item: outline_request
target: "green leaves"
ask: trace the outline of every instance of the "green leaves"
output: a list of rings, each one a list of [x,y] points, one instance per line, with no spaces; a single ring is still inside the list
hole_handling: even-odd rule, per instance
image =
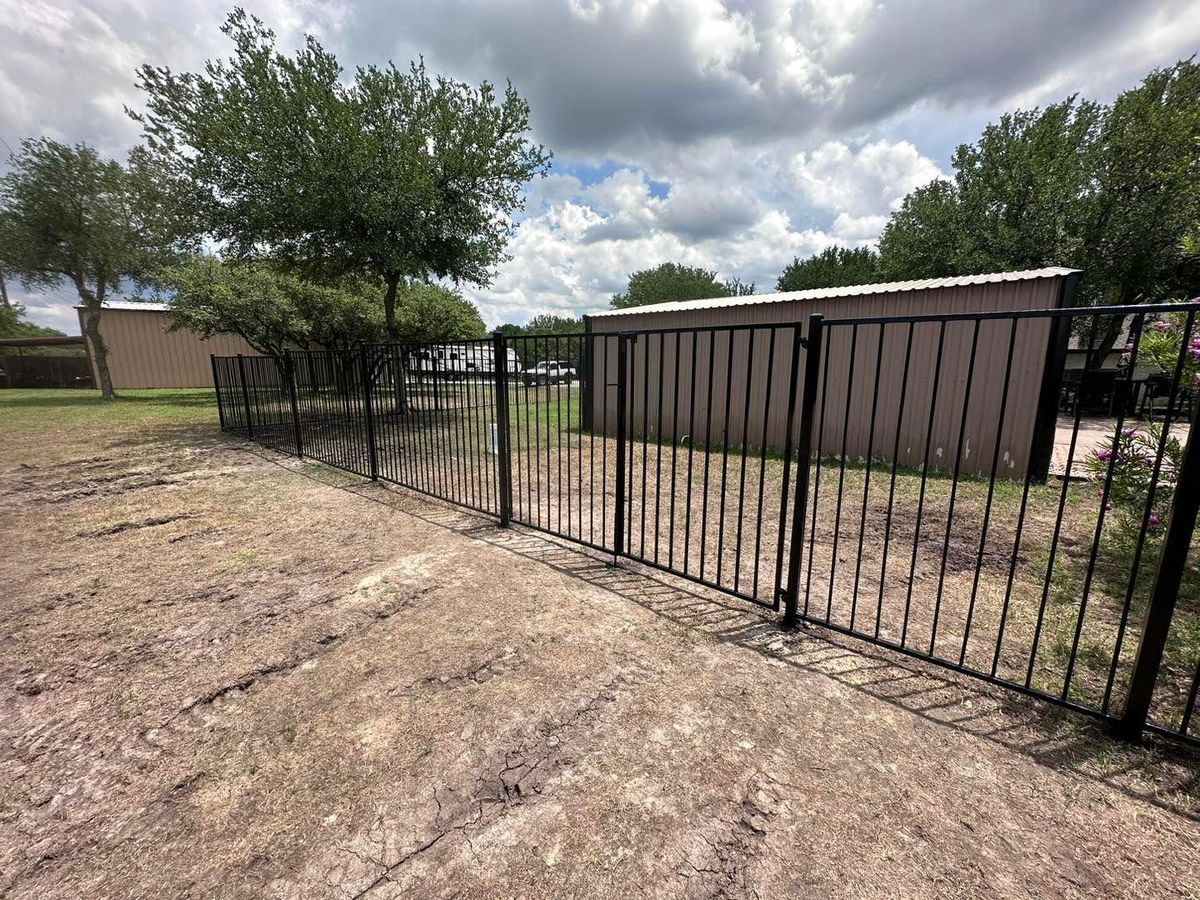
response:
[[[777,291],[797,291],[865,284],[879,281],[879,255],[869,248],[847,248],[838,246],[829,248],[803,260],[796,258],[787,265],[777,281]]]
[[[25,308],[20,304],[14,304],[0,303],[0,338],[31,337],[47,337],[64,336],[62,331],[51,328],[39,326],[25,319]]]
[[[25,141],[8,174],[0,178],[0,267],[32,287],[54,287],[67,280],[76,289],[83,303],[96,306],[108,290],[116,290],[123,280],[149,281],[164,260],[175,252],[181,234],[170,190],[150,161],[142,153],[131,154],[129,166],[101,158],[95,149],[83,144],[70,146],[46,139]]]
[[[401,342],[421,343],[483,338],[487,336],[487,329],[475,305],[460,295],[437,285],[414,283],[400,289],[397,301],[397,329]]]
[[[162,281],[175,293],[170,305],[173,328],[190,328],[204,337],[220,334],[238,334],[259,352],[279,356],[285,348],[318,346],[330,349],[349,347],[357,342],[383,339],[383,312],[377,301],[347,287],[317,284],[263,262],[224,262],[212,257],[203,257],[167,270]]]
[[[1181,290],[1196,289],[1196,256],[1186,250],[1200,220],[1200,68],[1191,59],[1149,74],[1139,87],[1121,94],[1109,107],[1072,97],[1042,110],[1017,111],[986,127],[977,143],[960,145],[954,157],[954,182],[936,182],[912,192],[890,219],[880,242],[880,272],[888,279],[928,277],[1065,264],[1085,270],[1084,302],[1132,303],[1168,297]]]
[[[529,139],[529,107],[510,86],[500,95],[486,82],[476,86],[429,75],[421,61],[402,71],[393,65],[360,67],[347,84],[338,60],[310,36],[303,50],[290,57],[276,52],[274,34],[255,18],[237,9],[223,28],[235,46],[230,59],[209,62],[203,73],[177,73],[144,65],[139,82],[147,96],[147,112],[138,116],[153,151],[199,187],[193,207],[208,231],[239,259],[268,255],[312,276],[369,273],[386,280],[440,277],[486,285],[496,263],[503,259],[511,215],[522,206],[524,182],[547,170],[551,154]]]
[[[717,297],[750,295],[754,293],[755,284],[743,284],[737,279],[722,282],[717,280],[716,272],[697,267],[692,267],[671,262],[665,262],[656,267],[631,273],[626,293],[614,295],[610,300],[612,307],[620,309],[664,302],[696,300]]]
[[[220,334],[238,334],[262,354],[279,355],[286,347],[301,348],[317,346],[329,349],[347,348],[363,342],[379,342],[385,339],[384,312],[371,283],[348,276],[331,283],[319,283],[268,261],[223,261],[205,256],[167,270],[162,281],[174,294],[170,304],[173,327],[193,329],[205,337]],[[415,343],[485,337],[487,331],[474,304],[459,295],[437,285],[420,283],[402,286],[397,297],[397,322],[401,341]]]

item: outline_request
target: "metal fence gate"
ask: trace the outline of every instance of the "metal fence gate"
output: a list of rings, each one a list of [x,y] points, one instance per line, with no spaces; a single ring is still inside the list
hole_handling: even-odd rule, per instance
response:
[[[1200,675],[1200,560],[1193,533],[1200,499],[1200,441],[1187,440],[1200,386],[1200,304],[823,321],[819,314],[799,323],[509,337],[416,346],[394,345],[212,360],[222,427],[277,449],[411,489],[655,568],[782,612],[786,626],[806,620],[1103,719],[1131,735],[1147,729],[1193,742]],[[1119,334],[1116,366],[1082,366],[1081,357],[1105,332]],[[1012,373],[1032,369],[1041,377],[1018,379]]]

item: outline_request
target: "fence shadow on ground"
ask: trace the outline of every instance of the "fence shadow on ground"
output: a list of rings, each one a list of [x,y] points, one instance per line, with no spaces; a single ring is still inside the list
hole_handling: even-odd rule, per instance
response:
[[[1116,740],[1100,725],[1072,713],[1014,695],[920,661],[814,626],[785,632],[775,614],[708,589],[684,585],[625,560],[618,566],[595,552],[519,526],[504,530],[490,520],[445,504],[248,444],[239,448],[291,472],[545,565],[611,593],[678,625],[765,656],[781,664],[834,679],[844,686],[928,721],[999,745],[1054,770],[1070,772],[1183,816],[1200,821],[1200,751],[1149,737],[1139,746]]]

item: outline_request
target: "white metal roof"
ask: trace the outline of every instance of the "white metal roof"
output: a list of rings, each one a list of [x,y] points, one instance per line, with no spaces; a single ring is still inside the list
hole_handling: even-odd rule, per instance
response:
[[[1064,276],[1081,270],[1061,267],[1047,267],[1042,269],[858,285],[735,297],[720,297],[688,301],[673,301],[624,309],[606,310],[588,315],[590,318],[714,309],[729,307],[798,301],[805,301],[944,288],[950,288],[1004,282],[1021,281]]]
[[[164,312],[168,311],[169,307],[166,303],[148,302],[143,302],[137,301],[116,299],[118,300],[105,300],[102,305],[102,309],[123,310],[131,310],[153,312]],[[79,309],[84,308],[81,304],[77,304],[74,308]]]

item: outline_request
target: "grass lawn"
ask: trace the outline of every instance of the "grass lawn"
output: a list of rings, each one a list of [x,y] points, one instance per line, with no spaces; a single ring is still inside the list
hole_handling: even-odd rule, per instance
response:
[[[61,450],[82,453],[88,448],[98,449],[128,433],[146,434],[170,432],[193,426],[216,426],[217,416],[214,391],[207,389],[166,389],[121,391],[115,401],[104,401],[95,389],[6,389],[0,391],[0,445],[11,454],[23,451],[33,452],[48,444],[56,444]]]
[[[189,423],[207,419],[216,420],[215,393],[210,389],[162,389],[121,391],[115,401],[104,401],[95,389],[10,389],[0,391],[0,428],[41,430],[77,426],[122,426],[143,423]]]

